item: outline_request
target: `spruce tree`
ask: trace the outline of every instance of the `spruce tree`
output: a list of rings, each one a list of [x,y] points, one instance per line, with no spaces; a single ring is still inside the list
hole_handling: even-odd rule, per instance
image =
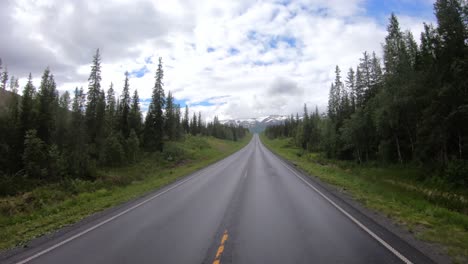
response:
[[[201,113],[200,111],[198,114],[198,124],[197,122],[198,127],[197,129],[198,133],[202,134],[203,133],[202,129],[203,131],[203,125]]]
[[[8,70],[6,64],[4,67],[4,71],[1,73],[0,78],[0,89],[2,90],[6,90],[8,79]]]
[[[125,78],[123,90],[120,102],[120,104],[119,129],[125,139],[129,136],[130,130],[129,122],[130,106],[131,100],[129,90],[129,73],[125,71]]]
[[[345,83],[346,83],[346,87],[349,93],[349,97],[351,102],[351,106],[353,113],[356,109],[356,100],[355,102],[356,87],[355,74],[353,68],[350,68],[347,75]]]
[[[101,148],[104,141],[105,133],[105,123],[106,101],[106,96],[104,90],[100,90],[96,109],[96,137],[95,139],[97,151],[98,153],[100,149]]]
[[[82,88],[75,88],[74,97],[72,107],[72,115],[70,129],[70,137],[68,142],[69,146],[68,165],[69,170],[68,171],[71,176],[78,178],[89,177],[89,161],[87,139],[88,141],[88,136],[86,132],[85,105],[86,97]]]
[[[169,91],[167,96],[165,114],[166,118],[165,119],[165,132],[169,139],[170,140],[175,140],[176,136],[176,130],[175,132],[176,126],[175,119],[174,102],[173,104],[174,99],[171,92]]]
[[[55,142],[61,152],[64,149],[68,139],[68,135],[69,131],[68,131],[71,119],[70,118],[70,102],[71,104],[70,93],[67,91],[60,96],[57,110],[56,125]]]
[[[176,109],[175,112],[176,132],[176,139],[180,139],[182,136],[184,132],[183,129],[181,117],[181,108],[179,104],[177,104],[175,108]]]
[[[29,74],[28,81],[24,89],[21,103],[20,114],[20,131],[19,136],[23,142],[25,134],[29,130],[35,128],[35,111],[34,107],[35,93],[36,93],[35,88],[32,83],[32,76],[33,75]]]
[[[163,151],[164,124],[164,119],[163,110],[165,106],[165,97],[162,80],[164,75],[162,65],[162,58],[159,58],[158,68],[156,72],[155,81],[155,85],[153,89],[152,99],[146,116],[144,132],[144,145],[146,149],[150,150],[154,150]]]
[[[137,136],[140,135],[142,128],[142,114],[140,109],[138,92],[135,90],[132,98],[131,103],[129,118],[129,125],[130,129],[134,131],[134,132]]]
[[[192,135],[196,135],[198,133],[197,129],[198,131],[198,126],[196,113],[194,111],[193,116],[191,121],[190,130]]]
[[[50,144],[55,131],[56,115],[58,101],[55,81],[52,74],[50,72],[49,68],[46,68],[42,76],[41,83],[39,88],[38,97],[38,124],[37,135],[41,140],[47,144]]]
[[[116,127],[116,111],[117,111],[116,107],[116,103],[115,92],[113,88],[113,83],[111,83],[109,88],[107,92],[106,103],[106,111],[105,115],[106,125],[106,133],[107,135],[111,133]]]
[[[91,71],[90,75],[88,79],[89,84],[88,85],[87,102],[85,116],[88,134],[90,143],[95,143],[98,132],[97,115],[98,101],[100,100],[101,92],[101,87],[100,83],[102,78],[101,77],[101,57],[98,49],[97,49],[92,61]]]
[[[187,104],[185,107],[185,109],[183,123],[184,132],[187,134],[190,132],[189,119],[189,109]]]

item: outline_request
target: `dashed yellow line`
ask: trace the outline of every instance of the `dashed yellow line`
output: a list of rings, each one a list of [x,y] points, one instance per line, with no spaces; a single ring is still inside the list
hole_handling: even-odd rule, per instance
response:
[[[225,230],[222,237],[221,242],[216,253],[215,260],[214,259],[213,264],[220,264],[220,258],[224,250],[224,245],[228,238],[228,235],[227,230]]]

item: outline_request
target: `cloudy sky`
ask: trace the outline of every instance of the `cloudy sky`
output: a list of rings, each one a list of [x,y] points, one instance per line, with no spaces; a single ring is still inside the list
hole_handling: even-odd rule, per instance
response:
[[[417,39],[422,29],[422,22],[435,22],[432,8],[433,0],[302,0],[295,1],[201,0],[177,1],[109,0],[0,0],[0,17],[2,32],[0,36],[0,56],[12,75],[19,76],[22,87],[30,71],[35,79],[35,85],[39,85],[39,77],[47,65],[55,75],[60,91],[72,90],[77,86],[87,87],[91,59],[97,48],[101,49],[103,85],[106,90],[112,81],[119,92],[122,88],[125,70],[131,73],[131,89],[138,89],[144,109],[150,99],[158,57],[163,57],[165,91],[171,90],[181,105],[187,104],[192,110],[199,111],[209,120],[216,114],[222,119],[255,117],[273,114],[288,114],[301,111],[303,103],[325,110],[329,86],[333,79],[335,65],[339,65],[345,73],[349,67],[354,67],[363,51],[374,51],[380,55],[388,17],[392,11],[399,17],[402,28],[411,30]]]

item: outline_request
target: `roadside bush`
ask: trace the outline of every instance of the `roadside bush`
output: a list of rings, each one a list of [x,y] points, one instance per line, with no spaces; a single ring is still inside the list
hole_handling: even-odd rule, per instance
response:
[[[454,160],[449,162],[445,171],[445,177],[447,181],[454,184],[455,186],[460,187],[468,187],[468,161],[464,160]]]
[[[48,153],[46,144],[39,138],[38,139],[36,130],[30,130],[26,132],[24,143],[24,152],[22,157],[26,174],[32,178],[44,178],[47,174],[47,169]]]
[[[139,150],[139,145],[140,143],[137,135],[133,129],[132,129],[130,133],[129,137],[126,141],[126,155],[129,163],[133,163],[137,161],[138,154]]]
[[[105,139],[103,150],[100,156],[100,159],[103,164],[109,166],[114,166],[119,165],[123,162],[125,155],[123,148],[118,138],[115,134],[111,134]]]
[[[168,161],[177,161],[181,159],[185,156],[185,150],[179,147],[175,144],[166,144],[163,151],[164,159]]]

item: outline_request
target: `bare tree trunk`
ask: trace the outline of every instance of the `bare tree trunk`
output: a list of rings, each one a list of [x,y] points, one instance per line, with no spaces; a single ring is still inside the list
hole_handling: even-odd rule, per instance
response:
[[[462,139],[460,131],[458,131],[458,139],[459,155],[459,159],[462,159],[462,145],[463,147],[462,143]]]
[[[395,133],[394,135],[395,141],[397,148],[397,152],[400,165],[401,164],[403,164],[403,161],[401,153],[400,145],[399,141],[398,136],[397,137]]]
[[[361,155],[360,149],[358,148],[357,147],[357,152],[358,156],[359,164],[362,164]]]
[[[406,126],[406,129],[410,140],[411,152],[411,158],[415,157],[414,156],[414,151],[415,147],[414,146],[414,142],[413,137],[410,130],[408,126]]]

